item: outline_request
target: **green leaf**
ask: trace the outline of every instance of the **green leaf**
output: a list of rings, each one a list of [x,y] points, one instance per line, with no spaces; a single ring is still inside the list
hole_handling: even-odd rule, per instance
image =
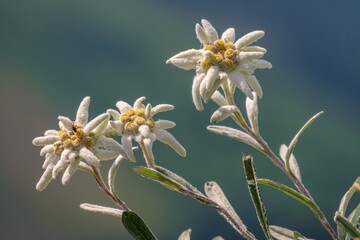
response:
[[[258,219],[265,235],[267,239],[271,239],[271,236],[267,219],[266,215],[266,211],[261,197],[257,182],[256,172],[252,157],[253,156],[249,155],[247,156],[243,156],[243,164],[247,181],[249,191],[255,207]]]
[[[298,132],[294,137],[291,142],[290,142],[288,151],[285,158],[288,161],[290,157],[290,156],[293,152],[297,142],[302,133],[317,119],[320,115],[324,113],[325,112],[321,111],[308,120],[304,125]]]
[[[270,228],[271,236],[278,240],[303,240],[308,239],[305,237],[301,234],[295,231],[287,229],[282,227],[271,225]]]
[[[360,177],[358,177],[353,184],[349,189],[344,195],[342,198],[340,203],[338,212],[343,216],[345,216],[348,204],[355,193],[357,190],[358,192],[358,187],[356,186],[360,185]],[[337,231],[340,238],[342,239],[346,237],[346,232],[345,234],[344,229],[338,226]]]
[[[359,191],[357,186],[359,186],[360,184],[360,177],[358,177],[350,188],[344,195],[340,203],[339,210],[338,210],[340,214],[344,216],[347,208],[348,204],[356,191]]]
[[[262,148],[256,140],[246,133],[242,131],[232,128],[224,126],[216,125],[209,125],[207,128],[209,131],[217,134],[229,137],[247,144],[260,151],[262,151]],[[237,113],[236,111],[234,114]]]
[[[264,185],[274,188],[282,192],[298,201],[303,204],[309,207],[311,211],[315,214],[315,215],[319,220],[323,214],[316,204],[314,204],[312,200],[293,189],[287,186],[273,181],[268,179],[258,179],[257,182]]]
[[[334,219],[337,224],[342,228],[343,228],[346,233],[350,235],[354,238],[359,238],[360,236],[360,232],[348,219],[343,216],[338,212],[336,212]]]
[[[184,186],[166,176],[155,169],[153,169],[145,167],[134,167],[134,171],[140,175],[154,181],[158,182],[164,186],[172,190],[179,192],[183,192]]]
[[[124,211],[122,215],[122,222],[124,226],[131,235],[137,240],[156,240],[156,238],[150,230],[145,223],[135,212],[129,211]]]
[[[355,226],[359,224],[360,224],[360,203],[352,212],[349,216],[348,218],[351,223],[355,225]]]
[[[156,170],[167,177],[177,182],[178,183],[182,186],[188,189],[189,191],[196,192],[199,194],[203,194],[193,186],[187,181],[183,178],[167,169],[159,166],[155,166]]]

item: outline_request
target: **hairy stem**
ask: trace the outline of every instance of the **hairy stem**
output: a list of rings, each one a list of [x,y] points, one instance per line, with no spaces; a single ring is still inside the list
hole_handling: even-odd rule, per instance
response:
[[[91,165],[90,165],[93,171],[93,175],[99,187],[111,200],[123,210],[125,211],[129,211],[130,210],[126,205],[115,193],[110,191],[103,180],[100,172],[98,168]]]
[[[248,134],[259,143],[262,148],[264,154],[272,161],[274,165],[281,169],[290,179],[294,184],[299,191],[301,193],[307,197],[312,201],[314,205],[318,206],[313,198],[302,182],[291,172],[293,171],[288,171],[285,164],[270,148],[264,139],[259,136],[257,136],[255,132],[247,125],[242,116],[240,112],[234,112],[233,117],[234,121]],[[331,226],[324,214],[319,215],[319,219],[322,224],[334,240],[338,239],[336,234],[334,230]],[[233,95],[228,89],[224,89],[225,97],[229,104],[236,106]]]

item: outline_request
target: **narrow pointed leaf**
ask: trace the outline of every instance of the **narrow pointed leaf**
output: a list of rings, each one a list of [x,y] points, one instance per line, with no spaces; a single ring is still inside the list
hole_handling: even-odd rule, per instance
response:
[[[251,136],[246,133],[236,129],[224,126],[214,125],[210,125],[206,128],[210,131],[214,133],[232,138],[245,143],[251,146],[260,151],[261,151],[261,147]]]
[[[154,181],[158,182],[164,186],[170,189],[178,192],[182,192],[183,188],[184,190],[186,188],[180,184],[172,179],[171,179],[158,171],[154,169],[143,167],[134,167],[134,171],[143,177],[147,178]]]
[[[131,235],[137,240],[155,240],[157,239],[145,223],[135,212],[130,211],[126,211],[122,213],[122,222],[124,226]]]
[[[266,238],[271,240],[271,237],[268,223],[266,215],[266,211],[261,197],[257,182],[256,172],[252,157],[253,156],[249,155],[247,156],[243,156],[243,163],[246,177],[249,191],[257,214],[257,216]]]
[[[341,215],[345,215],[346,210],[351,198],[352,198],[355,192],[360,188],[355,186],[360,186],[360,177],[358,177],[350,188],[344,195],[340,203],[339,210],[338,210]]]
[[[293,189],[287,186],[273,181],[268,179],[259,179],[256,181],[260,184],[268,186],[276,189],[282,192],[298,201],[303,204],[309,207],[311,211],[315,214],[315,216],[319,219],[323,214],[317,205],[314,204],[312,200]]]
[[[204,195],[187,181],[183,178],[174,173],[167,169],[159,166],[155,166],[155,169],[159,172],[163,174],[169,178],[176,181],[177,182],[182,186],[186,188],[190,191],[195,192],[201,195]]]
[[[183,232],[182,233],[179,237],[178,240],[190,240],[191,230],[192,229],[188,229]]]
[[[294,155],[295,154],[291,154],[289,158],[287,160],[286,157],[289,150],[287,146],[284,144],[283,143],[280,147],[279,154],[281,158],[284,162],[286,166],[286,170],[290,173],[292,173],[295,177],[301,181],[301,176],[300,169],[298,165],[297,161]]]
[[[343,228],[345,232],[354,238],[360,238],[360,232],[348,219],[343,216],[338,212],[336,212],[334,219],[337,224],[342,228]]]
[[[270,229],[271,235],[272,237],[278,240],[304,240],[308,239],[299,233],[295,231],[287,229],[282,227],[271,225],[270,224]]]
[[[360,177],[358,177],[353,184],[349,189],[344,195],[341,200],[338,212],[342,215],[345,216],[347,207],[351,199],[356,191],[359,191],[357,186],[360,186]],[[345,238],[346,236],[346,235],[343,228],[339,226],[338,225],[337,231],[340,238]]]
[[[231,217],[231,218],[235,220],[237,225],[243,229],[243,232],[248,232],[246,233],[251,234],[247,229],[246,225],[244,224],[228,200],[224,193],[220,187],[216,182],[212,181],[205,183],[205,192],[209,199],[215,202],[228,212]],[[224,215],[223,215],[228,222],[236,229],[236,226]]]
[[[290,142],[288,151],[285,158],[287,162],[289,160],[290,156],[293,152],[295,148],[297,142],[302,133],[317,119],[320,115],[324,113],[325,112],[321,111],[308,120],[304,125],[298,132],[294,137],[291,142]]]
[[[349,216],[348,218],[352,223],[353,224],[355,225],[360,224],[360,204],[358,204],[358,205],[352,212]]]

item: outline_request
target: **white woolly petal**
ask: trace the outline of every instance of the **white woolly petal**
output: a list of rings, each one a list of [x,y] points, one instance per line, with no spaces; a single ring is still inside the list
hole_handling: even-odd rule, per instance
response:
[[[183,232],[182,233],[179,237],[178,240],[190,240],[191,230],[192,229],[189,229]]]
[[[58,120],[61,121],[62,125],[65,129],[69,131],[73,131],[73,126],[74,124],[72,120],[67,117],[61,116],[60,117],[59,115]]]
[[[44,134],[44,136],[57,135],[58,133],[58,131],[56,130],[46,130]]]
[[[147,118],[151,116],[152,106],[151,104],[147,104],[146,109],[145,107],[144,117]]]
[[[40,156],[44,156],[46,154],[54,152],[54,146],[51,144],[47,145],[46,145],[41,149],[40,154]]]
[[[295,176],[301,181],[301,178],[300,169],[298,165],[297,161],[293,153],[292,152],[289,159],[289,163],[290,169]],[[286,162],[286,157],[288,150],[288,146],[287,146],[284,144],[283,143],[280,147],[279,153],[280,157],[283,161],[285,164]]]
[[[174,106],[170,104],[160,104],[158,105],[157,105],[151,109],[151,116],[153,116],[158,113],[163,112],[169,111],[174,109]]]
[[[68,161],[68,157],[69,155],[73,150],[69,148],[65,148],[62,152],[60,156],[60,160],[63,161]]]
[[[265,60],[261,59],[255,59],[251,61],[255,64],[256,67],[260,69],[264,69],[266,68],[270,69],[272,68],[272,64],[269,62]]]
[[[118,120],[120,117],[120,113],[117,111],[113,109],[108,109],[107,112],[109,114],[113,117],[114,120]]]
[[[268,51],[264,48],[259,46],[247,46],[245,47],[244,48],[243,46],[242,51],[251,52],[261,52],[265,54]]]
[[[174,136],[165,130],[158,128],[157,127],[154,131],[155,134],[157,139],[158,140],[168,145],[174,149],[178,154],[184,157],[186,156],[186,151],[182,145],[176,140]]]
[[[197,23],[195,27],[195,30],[197,37],[202,44],[205,45],[209,43],[210,43],[208,39],[207,35],[205,31],[200,24]]]
[[[240,49],[251,44],[262,38],[265,34],[265,32],[263,31],[254,31],[245,35],[236,41],[234,45],[237,50],[242,50]]]
[[[95,118],[87,124],[84,128],[84,132],[87,134],[88,134],[97,127],[101,124],[102,124],[104,120],[108,120],[109,119],[109,115],[108,113],[104,113],[100,115]]]
[[[143,139],[144,147],[147,149],[143,149],[144,157],[146,160],[148,164],[148,167],[154,167],[154,155],[152,149],[153,142],[152,140],[148,138],[145,138]],[[146,156],[145,152],[146,150],[147,154]]]
[[[53,167],[47,167],[40,179],[36,185],[36,189],[39,191],[43,191],[48,185],[52,180],[52,173]]]
[[[201,99],[205,99],[207,91],[206,84],[206,82],[205,81],[201,81],[199,88],[200,96],[203,98]]]
[[[233,82],[234,85],[242,91],[245,95],[251,99],[253,99],[252,91],[251,90],[248,84],[240,72],[236,69],[229,73],[228,72],[228,77],[231,82]]]
[[[169,129],[175,127],[176,125],[176,123],[168,120],[160,120],[162,119],[155,121],[155,126],[159,128],[165,129]]]
[[[45,169],[49,167],[51,165],[55,165],[60,159],[60,157],[58,155],[54,154],[47,154],[45,158],[45,160],[42,166],[43,169]]]
[[[245,143],[255,148],[256,149],[261,150],[261,146],[249,135],[239,130],[233,128],[222,126],[215,125],[211,125],[206,128],[209,130],[209,131],[214,133],[232,138]]]
[[[60,140],[59,136],[50,135],[48,136],[35,137],[37,138],[33,139],[32,144],[36,146],[43,146],[55,143],[55,142]]]
[[[128,110],[132,108],[132,106],[127,103],[123,101],[119,101],[116,103],[116,107],[120,110],[120,113],[123,113]]]
[[[223,106],[228,104],[225,98],[219,91],[215,91],[213,95],[212,94],[211,98],[214,102],[220,106]]]
[[[145,106],[141,103],[147,98],[143,96],[139,98],[134,102],[133,107],[135,109],[139,108],[143,108]]]
[[[88,96],[84,98],[80,104],[78,109],[77,111],[76,118],[75,122],[83,125],[87,125],[86,124],[88,121],[88,111],[90,103],[90,97]]]
[[[201,20],[202,25],[207,35],[208,40],[211,42],[213,42],[217,40],[218,38],[219,40],[218,34],[216,30],[207,20],[203,19],[204,20]]]
[[[207,103],[213,94],[221,85],[224,81],[224,78],[217,78],[214,83],[212,87],[207,91],[206,91],[205,95],[203,99],[205,103]],[[227,77],[226,78],[227,80]]]
[[[114,161],[112,165],[109,170],[108,175],[108,185],[111,192],[115,192],[115,185],[114,185],[116,174],[118,170],[119,166],[123,159],[126,159],[121,155],[119,155]]]
[[[146,138],[148,137],[150,133],[150,129],[148,125],[141,125],[138,130],[141,135]]]
[[[116,209],[114,208],[104,207],[102,206],[85,203],[84,203],[80,205],[80,209],[81,208],[88,211],[97,213],[101,213],[106,215],[113,216],[119,218],[121,218],[123,211],[123,210]]]
[[[177,67],[186,70],[195,69],[197,65],[197,63],[203,56],[204,50],[190,49],[185,51],[184,51],[177,54],[172,57],[165,62],[168,64],[172,64]]]
[[[128,135],[123,135],[121,139],[121,142],[124,150],[129,160],[134,162],[136,161],[134,155],[132,148],[132,137]]]
[[[80,158],[75,158],[73,162],[73,163],[70,164],[66,169],[62,177],[62,184],[65,185],[69,182],[70,179],[74,174],[78,168],[78,166],[80,162]]]
[[[97,141],[93,148],[94,154],[99,160],[109,160],[117,158],[119,154],[121,154],[125,155],[125,152],[123,148],[118,142],[111,138],[108,138],[104,136],[100,136]]]
[[[230,42],[234,43],[235,39],[235,29],[233,28],[229,28],[222,34],[221,39],[230,41]]]
[[[242,62],[251,60],[258,59],[264,56],[264,53],[262,52],[245,52],[241,51],[238,56],[239,56],[239,61]]]
[[[109,122],[111,127],[120,135],[122,134],[124,125],[119,121],[111,121]]]
[[[212,115],[210,121],[212,123],[217,123],[224,120],[225,119],[232,115],[232,113],[233,113],[239,109],[236,106],[232,105],[224,105],[226,106],[222,106],[215,111]]]
[[[61,160],[59,161],[58,161],[52,170],[52,178],[55,179],[59,173],[64,171],[67,167],[70,164],[68,163],[70,162]]]
[[[246,72],[248,74],[253,74],[254,72],[257,68],[257,66],[252,62],[254,61],[256,60],[254,60],[252,61],[247,61],[243,63],[240,64],[237,69],[241,72]]]
[[[254,92],[253,91],[254,98],[252,101],[250,98],[246,98],[246,107],[247,115],[252,129],[259,137],[259,133],[258,116],[258,107],[257,94]]]
[[[194,77],[192,87],[192,96],[193,102],[195,106],[198,111],[202,111],[204,110],[201,98],[200,91],[200,86],[201,82],[205,76],[205,73],[202,73],[198,74]]]
[[[85,160],[88,163],[92,165],[97,167],[100,166],[100,160],[88,149],[84,147],[82,148],[81,148],[79,152],[79,156]]]
[[[246,81],[249,85],[256,93],[259,97],[260,98],[262,98],[263,94],[263,92],[261,86],[258,81],[256,77],[253,75],[243,74],[243,78],[244,77]]]
[[[214,65],[210,67],[207,72],[206,75],[202,81],[204,81],[206,83],[206,87],[207,91],[211,91],[211,90],[213,87],[215,80],[219,78],[219,74],[220,70],[218,66],[214,66]]]

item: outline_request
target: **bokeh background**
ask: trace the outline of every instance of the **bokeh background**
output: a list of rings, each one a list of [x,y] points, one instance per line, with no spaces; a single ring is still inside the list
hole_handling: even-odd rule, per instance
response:
[[[272,179],[287,184],[292,184],[265,157],[239,142],[209,133],[205,130],[216,104],[208,103],[205,112],[196,112],[191,100],[192,71],[187,72],[165,64],[166,59],[182,50],[201,47],[194,34],[194,24],[206,17],[221,34],[227,27],[235,27],[238,37],[253,30],[263,29],[267,35],[258,43],[269,50],[264,58],[273,64],[273,70],[258,70],[257,74],[264,90],[264,96],[260,102],[260,124],[263,136],[276,152],[282,142],[288,144],[299,128],[315,113],[324,110],[325,114],[305,132],[298,144],[295,153],[301,167],[304,181],[331,222],[342,195],[359,175],[360,119],[360,81],[359,77],[360,55],[360,3],[356,1],[251,1],[226,0],[222,1],[176,1],[154,0],[83,1],[79,0],[50,1],[2,0],[0,4],[0,122],[1,130],[0,159],[1,163],[0,186],[0,239],[9,240],[16,239],[132,239],[118,220],[111,217],[85,212],[78,207],[83,202],[113,206],[111,202],[100,192],[92,178],[84,172],[78,172],[66,187],[54,180],[44,192],[36,192],[35,185],[43,171],[41,167],[43,160],[39,155],[40,149],[31,145],[32,139],[57,126],[57,115],[74,117],[78,105],[84,96],[91,96],[91,118],[113,107],[119,99],[130,102],[143,95],[153,104],[170,103],[176,106],[175,110],[159,116],[176,122],[178,126],[171,131],[186,148],[189,155],[183,159],[165,145],[158,143],[154,146],[157,163],[183,176],[200,189],[207,180],[214,180],[219,183],[250,230],[263,239],[247,190],[241,162],[241,152],[254,155],[259,177]],[[131,208],[142,216],[159,239],[176,239],[183,230],[193,228],[192,239],[209,239],[220,234],[227,239],[239,239],[234,230],[213,210],[187,197],[170,191],[135,174],[131,169],[137,165],[145,165],[139,152],[137,164],[125,162],[120,168],[117,184],[118,192]],[[310,238],[330,239],[321,225],[307,208],[274,190],[262,187],[262,194],[267,208],[270,223],[299,231]],[[238,93],[237,102],[243,107],[244,96]],[[104,163],[104,171],[111,163]]]

